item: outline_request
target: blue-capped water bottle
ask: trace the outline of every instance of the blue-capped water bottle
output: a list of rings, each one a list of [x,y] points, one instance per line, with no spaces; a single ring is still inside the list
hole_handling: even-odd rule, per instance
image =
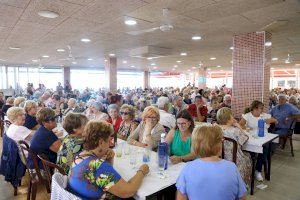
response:
[[[258,136],[260,137],[264,137],[265,134],[264,131],[265,122],[264,119],[260,118],[258,121]]]
[[[161,140],[158,146],[158,152],[157,150],[158,156],[158,162],[159,170],[166,170],[168,167],[168,145],[166,141],[165,140],[165,133],[162,133],[161,136]]]

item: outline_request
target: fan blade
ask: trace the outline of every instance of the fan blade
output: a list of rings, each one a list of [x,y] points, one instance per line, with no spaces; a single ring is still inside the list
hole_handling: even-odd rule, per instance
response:
[[[139,35],[145,33],[153,32],[160,29],[160,27],[156,27],[154,28],[142,30],[136,31],[125,32],[128,34],[133,35]]]

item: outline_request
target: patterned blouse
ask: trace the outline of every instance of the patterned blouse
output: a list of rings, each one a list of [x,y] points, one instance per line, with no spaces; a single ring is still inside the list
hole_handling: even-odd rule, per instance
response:
[[[63,140],[59,150],[57,154],[57,164],[65,170],[66,174],[70,173],[69,172],[70,167],[71,167],[74,160],[74,157],[82,151],[84,142],[83,138],[78,137],[70,135],[67,135]]]
[[[120,126],[118,133],[119,134],[125,137],[126,141],[132,130],[133,132],[134,128],[138,126],[139,125],[135,122],[134,121],[129,124],[130,125],[125,124],[125,122],[123,121]]]
[[[74,194],[84,199],[118,199],[116,197],[107,191],[121,179],[121,177],[118,172],[114,169],[112,165],[101,159],[98,159],[96,156],[93,155],[86,157],[78,164],[74,163],[72,168],[70,170],[67,189]]]

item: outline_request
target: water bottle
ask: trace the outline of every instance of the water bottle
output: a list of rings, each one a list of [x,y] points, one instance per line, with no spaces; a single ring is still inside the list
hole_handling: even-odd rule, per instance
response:
[[[264,137],[264,129],[265,123],[264,119],[260,118],[258,121],[258,136],[260,137]]]
[[[167,170],[168,166],[168,145],[165,140],[165,133],[162,133],[161,136],[161,140],[158,146],[158,162],[159,170]]]

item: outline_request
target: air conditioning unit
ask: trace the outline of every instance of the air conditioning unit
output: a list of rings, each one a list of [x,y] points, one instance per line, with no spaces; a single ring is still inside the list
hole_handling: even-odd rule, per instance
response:
[[[155,58],[167,56],[171,54],[171,49],[167,48],[152,46],[143,46],[145,47],[141,47],[130,50],[129,55],[129,56],[133,57],[142,58]]]

